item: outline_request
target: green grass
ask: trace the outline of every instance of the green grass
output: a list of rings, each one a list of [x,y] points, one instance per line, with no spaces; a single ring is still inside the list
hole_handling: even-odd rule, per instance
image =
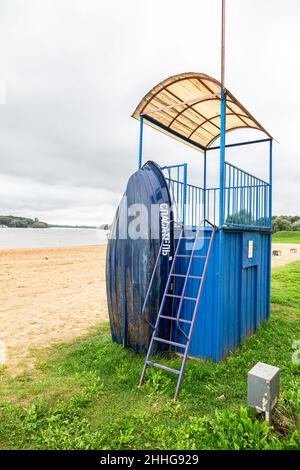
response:
[[[300,243],[300,231],[279,231],[274,234],[272,238],[272,241],[276,243]]]
[[[207,361],[189,361],[187,367],[179,400],[174,404],[171,399],[175,385],[175,378],[158,370],[149,370],[145,384],[140,390],[137,386],[144,358],[111,342],[108,325],[102,326],[100,330],[72,342],[54,347],[44,351],[36,369],[13,378],[4,369],[0,375],[0,449],[200,449],[300,449],[299,417],[300,413],[300,367],[292,363],[293,342],[300,339],[300,296],[298,291],[300,270],[300,261],[273,271],[272,315],[270,320],[223,362],[217,364]],[[281,397],[275,413],[271,430],[246,407],[246,383],[247,371],[259,360],[281,367]],[[179,359],[172,357],[163,361],[178,368]]]

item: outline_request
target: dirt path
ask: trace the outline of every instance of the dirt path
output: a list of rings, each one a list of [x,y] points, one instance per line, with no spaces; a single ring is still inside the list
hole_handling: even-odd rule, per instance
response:
[[[0,341],[6,345],[6,359],[9,369],[18,370],[25,365],[33,365],[30,348],[41,348],[53,343],[69,340],[88,331],[92,327],[107,319],[106,291],[105,286],[105,246],[91,247],[13,250],[0,251],[0,284],[1,292],[0,315]]]
[[[300,244],[295,244],[277,243],[273,243],[272,246],[272,250],[280,250],[282,255],[278,256],[272,256],[272,266],[280,266],[291,262],[294,261],[300,260]],[[291,253],[290,250],[292,249],[296,249],[298,253]]]

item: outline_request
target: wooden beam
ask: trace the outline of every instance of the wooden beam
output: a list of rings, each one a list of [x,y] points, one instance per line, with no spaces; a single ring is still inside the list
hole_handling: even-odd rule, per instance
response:
[[[147,115],[151,114],[155,114],[170,109],[175,109],[184,106],[190,107],[196,104],[198,104],[204,101],[212,100],[213,99],[221,97],[221,93],[213,93],[211,94],[196,98],[186,101],[182,101],[174,104],[159,108],[156,108],[152,110],[147,110]],[[142,116],[145,113],[141,113]]]

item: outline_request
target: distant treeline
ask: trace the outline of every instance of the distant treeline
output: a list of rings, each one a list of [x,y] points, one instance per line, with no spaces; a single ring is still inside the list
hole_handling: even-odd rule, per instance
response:
[[[57,228],[70,228],[87,229],[94,229],[98,228],[96,226],[80,225],[66,225],[48,224],[48,227]]]
[[[21,217],[17,216],[8,216],[0,215],[0,226],[2,225],[7,227],[14,228],[48,228],[52,227],[57,228],[85,228],[96,229],[96,226],[78,225],[59,225],[49,224],[45,222],[41,221],[37,218],[32,219],[32,218]]]
[[[37,218],[32,219],[30,218],[11,216],[0,216],[0,225],[3,225],[12,228],[47,228],[49,225],[45,222],[41,221]]]
[[[300,231],[300,216],[285,216],[281,215],[279,216],[273,216],[272,219],[272,229],[273,233],[281,231]]]

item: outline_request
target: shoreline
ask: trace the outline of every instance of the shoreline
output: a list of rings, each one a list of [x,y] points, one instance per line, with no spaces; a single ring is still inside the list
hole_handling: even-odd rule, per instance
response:
[[[23,251],[36,251],[51,250],[55,251],[58,250],[81,249],[85,249],[99,247],[107,247],[107,243],[97,243],[99,244],[78,245],[55,246],[43,247],[45,246],[37,247],[28,247],[6,248],[1,248],[0,246],[0,254],[5,254],[10,252]]]

